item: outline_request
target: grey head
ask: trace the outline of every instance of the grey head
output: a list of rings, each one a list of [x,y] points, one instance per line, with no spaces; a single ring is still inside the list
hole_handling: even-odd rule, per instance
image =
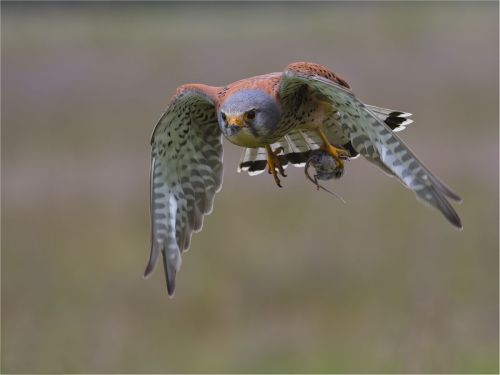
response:
[[[230,96],[221,106],[218,113],[218,120],[220,128],[225,137],[233,143],[246,147],[255,147],[263,145],[262,139],[273,134],[276,129],[280,119],[281,110],[275,99],[267,93],[258,89],[244,89],[236,92]]]

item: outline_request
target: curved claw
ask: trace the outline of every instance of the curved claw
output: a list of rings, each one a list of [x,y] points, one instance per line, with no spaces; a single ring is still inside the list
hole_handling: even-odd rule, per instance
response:
[[[273,174],[272,172],[276,185],[281,188],[282,188],[281,182],[279,178],[276,173],[275,171]]]
[[[325,134],[321,128],[317,130],[317,132],[323,143],[321,148],[335,159],[336,165],[340,177],[343,173],[344,165],[343,160],[348,159],[350,155],[348,151],[341,148],[338,148],[332,145]]]
[[[283,166],[282,167],[281,162],[278,166],[279,173],[284,177],[287,177],[287,175],[285,174]]]
[[[282,187],[280,180],[278,176],[278,172],[284,177],[286,177],[283,166],[282,166],[281,162],[278,157],[279,154],[284,151],[284,147],[279,147],[273,151],[269,145],[266,145],[267,156],[268,168],[268,173],[272,174],[275,181],[278,187]]]

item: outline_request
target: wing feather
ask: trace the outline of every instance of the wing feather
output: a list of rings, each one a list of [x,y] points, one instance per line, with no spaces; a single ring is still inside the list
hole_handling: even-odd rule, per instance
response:
[[[458,201],[462,199],[427,169],[414,154],[381,118],[378,107],[374,112],[374,107],[368,107],[355,96],[350,89],[319,75],[303,72],[293,67],[284,72],[281,82],[280,91],[281,96],[287,95],[295,87],[306,84],[322,93],[339,112],[341,125],[345,132],[349,134],[353,148],[362,155],[388,173],[396,176],[408,187],[416,193],[418,199],[432,206],[440,211],[455,228],[462,229],[461,219],[446,198]],[[410,114],[403,113],[406,117],[400,116],[406,118]]]
[[[189,248],[192,233],[201,230],[204,216],[212,211],[215,193],[220,190],[222,182],[222,141],[215,110],[214,100],[210,92],[198,87],[180,88],[155,128],[152,138],[151,189],[151,249],[150,256],[144,275],[149,277],[162,253],[168,293],[171,297],[175,290],[175,277],[181,265],[181,253]]]

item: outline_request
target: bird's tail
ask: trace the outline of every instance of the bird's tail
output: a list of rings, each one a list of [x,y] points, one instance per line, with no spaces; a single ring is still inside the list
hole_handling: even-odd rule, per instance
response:
[[[296,167],[304,167],[312,151],[318,149],[322,142],[318,135],[314,132],[304,129],[292,131],[270,146],[274,150],[282,146],[283,151],[279,156],[281,162],[285,169],[290,164]],[[242,153],[238,167],[237,172],[245,171],[251,176],[257,175],[265,171],[267,164],[267,154],[265,148],[245,148]],[[373,106],[366,106],[378,117],[382,120],[394,131],[400,131],[405,129],[407,125],[411,124],[414,121],[410,119],[411,113]],[[347,150],[351,153],[351,157],[355,157],[359,154],[352,148],[351,142],[344,145],[339,145]]]

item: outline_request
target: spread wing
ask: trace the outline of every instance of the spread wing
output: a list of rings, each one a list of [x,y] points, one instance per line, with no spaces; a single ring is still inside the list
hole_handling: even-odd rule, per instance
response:
[[[280,97],[285,97],[301,86],[305,84],[314,89],[320,98],[334,106],[341,116],[340,122],[343,129],[349,135],[353,149],[378,166],[387,173],[400,179],[402,183],[416,193],[418,199],[438,209],[452,225],[459,229],[462,228],[461,220],[447,199],[461,201],[461,198],[429,171],[417,158],[414,154],[380,117],[371,108],[360,101],[342,81],[327,78],[324,74],[318,74],[309,67],[302,69],[300,65],[295,64],[288,67],[283,74],[280,86]]]
[[[168,293],[171,297],[175,290],[175,276],[181,265],[181,253],[189,248],[192,233],[201,230],[204,215],[211,213],[215,193],[220,190],[222,181],[222,159],[223,155],[221,135],[217,120],[214,100],[209,91],[198,85],[188,85],[179,89],[154,130],[151,142],[152,148],[151,171],[151,248],[150,257],[144,275],[149,277],[162,253]]]

